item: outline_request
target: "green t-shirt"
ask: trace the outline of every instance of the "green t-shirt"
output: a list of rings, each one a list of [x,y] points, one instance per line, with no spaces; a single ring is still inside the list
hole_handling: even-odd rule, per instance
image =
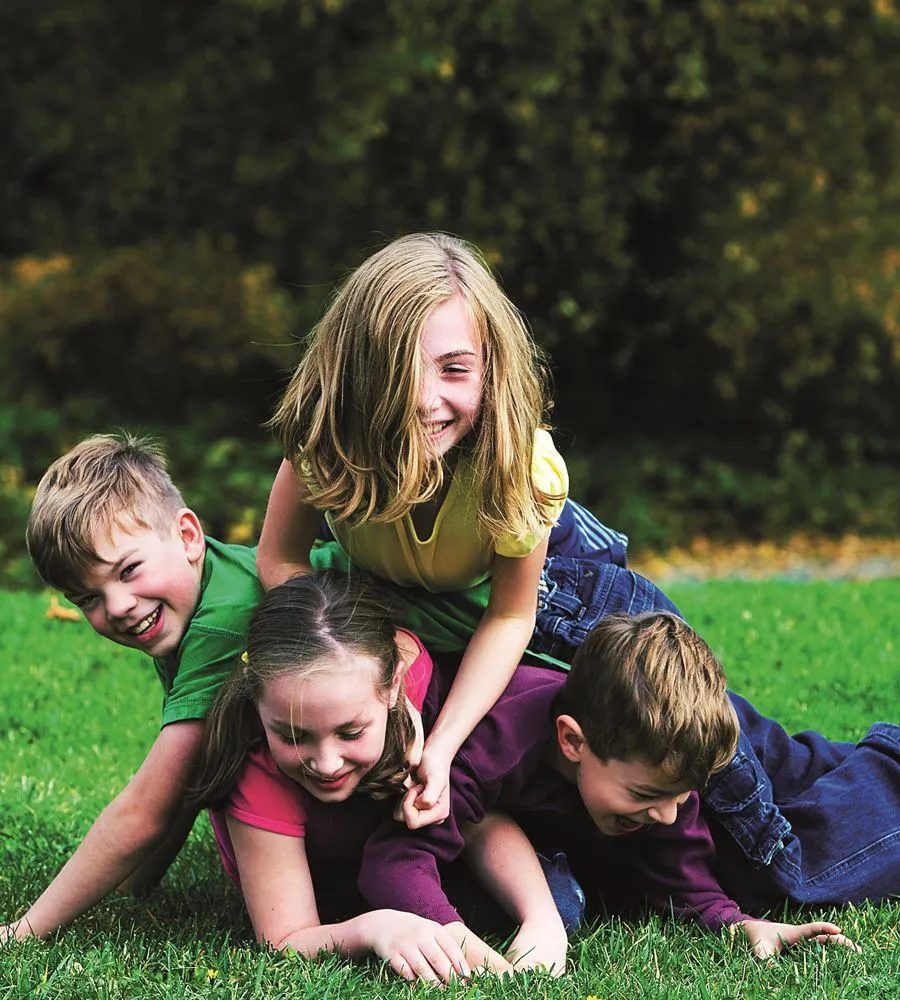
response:
[[[372,575],[395,598],[403,625],[418,635],[427,650],[434,654],[459,653],[465,649],[483,615],[489,600],[491,583],[490,578],[463,591],[446,593],[432,593],[421,588],[399,586]],[[352,563],[336,541],[326,542],[319,540],[314,545],[310,555],[310,562],[314,570],[319,571],[331,568],[347,572],[367,573]],[[569,664],[546,653],[527,650],[522,662],[568,670]]]
[[[204,718],[220,686],[244,650],[251,617],[263,594],[256,572],[256,549],[244,546],[223,544],[207,536],[199,602],[176,653],[162,659],[153,658],[163,689],[162,726],[175,722]]]

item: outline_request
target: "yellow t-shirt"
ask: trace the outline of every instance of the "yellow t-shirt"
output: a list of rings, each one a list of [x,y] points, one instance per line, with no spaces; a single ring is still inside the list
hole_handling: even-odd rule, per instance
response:
[[[419,586],[436,593],[464,590],[488,578],[493,554],[520,558],[530,553],[550,531],[550,526],[523,539],[508,538],[490,539],[477,523],[472,495],[472,469],[465,455],[461,455],[444,500],[437,514],[431,536],[424,540],[418,538],[410,515],[389,523],[350,525],[345,521],[336,523],[326,514],[335,537],[352,561],[379,576],[402,586]],[[538,430],[535,436],[532,464],[532,481],[544,492],[561,497],[553,512],[554,519],[560,515],[568,490],[568,477],[564,459],[558,454],[548,431]]]

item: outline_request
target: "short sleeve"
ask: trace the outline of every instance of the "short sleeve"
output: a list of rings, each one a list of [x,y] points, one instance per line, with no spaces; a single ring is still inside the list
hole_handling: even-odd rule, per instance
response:
[[[404,679],[404,686],[406,695],[409,701],[417,711],[421,712],[431,679],[433,671],[433,661],[417,636],[403,628],[404,633],[414,640],[419,650],[417,657],[410,666]]]
[[[255,560],[256,550],[245,546],[223,544],[207,536],[200,599],[176,653],[154,662],[164,689],[162,725],[194,719],[204,718],[221,685],[237,662],[246,645],[246,636],[253,611],[263,594],[256,572]]]
[[[307,816],[303,789],[279,770],[265,747],[250,753],[223,811],[246,825],[284,835],[301,838],[305,836]]]
[[[531,533],[522,538],[503,537],[496,540],[495,552],[502,556],[521,558],[529,554],[547,536],[562,510],[568,495],[569,481],[565,461],[556,449],[551,436],[547,430],[538,429],[535,434],[532,462],[532,482],[539,491],[557,498],[551,503],[550,518],[543,530]]]
[[[193,622],[183,643],[177,671],[165,696],[162,715],[162,725],[188,720],[204,718],[221,685],[233,668],[245,647],[246,641],[243,633],[229,628],[207,627],[202,623]]]

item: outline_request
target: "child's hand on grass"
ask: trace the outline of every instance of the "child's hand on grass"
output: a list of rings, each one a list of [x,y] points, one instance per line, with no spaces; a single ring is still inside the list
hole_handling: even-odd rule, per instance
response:
[[[473,975],[483,974],[508,975],[514,971],[513,967],[508,961],[485,942],[477,936],[462,922],[454,922],[444,926],[445,930],[452,935],[462,949]]]
[[[819,921],[798,925],[765,921],[747,920],[741,924],[748,939],[754,956],[763,959],[771,958],[781,953],[783,949],[807,940],[812,940],[822,944],[835,944],[850,948],[860,952],[861,948],[843,934],[839,927],[829,922]]]
[[[516,972],[542,968],[556,976],[564,975],[567,950],[567,936],[562,921],[555,912],[548,921],[525,921],[504,955],[512,964]]]
[[[0,946],[10,941],[21,940],[31,935],[30,929],[27,924],[22,919],[13,923],[7,924],[0,924]]]
[[[461,945],[447,928],[412,914],[393,910],[378,910],[362,915],[360,920],[367,925],[365,933],[373,952],[388,962],[396,973],[406,980],[419,979],[432,982],[448,982],[455,977],[469,977],[471,970]]]

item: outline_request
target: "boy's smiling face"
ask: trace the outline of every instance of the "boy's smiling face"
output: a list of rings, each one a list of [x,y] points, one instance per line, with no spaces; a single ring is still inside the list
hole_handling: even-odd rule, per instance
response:
[[[79,607],[97,633],[119,644],[138,649],[155,657],[164,657],[176,651],[199,601],[205,543],[201,527],[195,514],[184,507],[174,515],[169,531],[143,527],[134,523],[116,526],[95,540],[97,562],[87,571],[81,591],[64,595]]]
[[[675,822],[679,808],[691,794],[692,786],[685,781],[674,782],[662,767],[639,758],[603,761],[591,751],[578,724],[571,716],[561,715],[557,720],[557,736],[560,749],[569,766],[568,775],[577,785],[584,805],[600,832],[608,836],[616,836],[634,832],[648,825],[658,823],[669,825]]]

